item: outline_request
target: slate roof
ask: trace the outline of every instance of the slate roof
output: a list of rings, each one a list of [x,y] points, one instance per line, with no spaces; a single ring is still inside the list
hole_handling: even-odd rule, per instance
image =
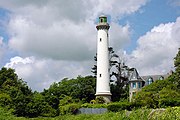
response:
[[[170,75],[171,75],[173,71],[170,71],[170,73],[163,75],[154,75],[140,76],[139,75],[136,69],[135,68],[131,68],[129,71],[129,82],[142,81],[143,85],[144,86],[148,85],[149,79],[153,80],[151,81],[153,82],[157,80],[161,80],[165,79]]]
[[[130,71],[129,79],[130,83],[132,81],[143,81],[143,80],[139,75],[136,69],[134,68],[133,67]]]
[[[157,80],[161,80],[166,79],[169,75],[170,74],[167,74],[163,75],[153,75],[141,76],[141,77],[145,82],[145,86],[148,85],[148,80],[151,79],[152,81],[153,82]]]

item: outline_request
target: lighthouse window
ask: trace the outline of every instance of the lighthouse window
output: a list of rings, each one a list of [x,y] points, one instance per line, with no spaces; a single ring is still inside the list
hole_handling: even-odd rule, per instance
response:
[[[161,76],[159,79],[159,80],[163,80],[164,78]]]
[[[101,78],[101,73],[100,76]]]
[[[100,43],[102,41],[101,37],[100,39]]]
[[[103,19],[100,19],[101,24],[103,21]]]

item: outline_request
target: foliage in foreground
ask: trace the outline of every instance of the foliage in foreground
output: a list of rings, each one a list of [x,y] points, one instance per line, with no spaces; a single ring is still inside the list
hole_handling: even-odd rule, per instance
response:
[[[175,106],[180,106],[180,91],[177,87],[177,84],[175,82],[174,75],[171,75],[168,79],[164,80],[160,80],[156,81],[149,85],[145,87],[139,92],[137,94],[134,99],[135,104],[136,103],[138,103],[142,106],[145,106],[149,108],[162,108],[170,106],[172,107]]]
[[[37,92],[32,92],[32,91],[22,79],[19,79],[17,75],[13,69],[9,68],[2,68],[0,71],[0,106],[5,108],[7,109],[11,109],[13,114],[17,116],[31,117],[44,116],[54,116],[56,112],[45,100],[45,97],[39,93]]]
[[[136,105],[127,101],[123,101],[121,102],[116,102],[108,104],[107,107],[108,111],[114,112],[118,112],[124,110],[132,110],[135,106]]]
[[[113,113],[115,112],[110,112],[102,114],[88,114],[70,115],[64,115],[52,118],[48,117],[50,118],[45,117],[47,118],[40,117],[38,118],[22,118],[13,116],[10,112],[5,111],[4,109],[0,108],[0,119],[3,120],[98,120],[96,119],[105,120],[158,120],[179,120],[180,118],[179,113],[180,115],[180,107],[171,107],[173,108],[168,108],[165,110],[160,112],[152,109],[148,109],[144,108],[131,111],[122,110],[124,111]]]
[[[158,80],[149,85],[145,87],[139,92],[137,94],[134,99],[134,102],[139,103],[142,105],[140,106],[145,106],[151,108],[159,108],[171,106],[180,106],[180,48],[179,51],[174,59],[175,71],[174,73],[165,80]]]

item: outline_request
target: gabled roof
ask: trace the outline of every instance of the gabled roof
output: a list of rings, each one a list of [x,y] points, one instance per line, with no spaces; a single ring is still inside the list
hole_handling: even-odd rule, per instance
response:
[[[143,80],[139,75],[136,69],[135,68],[131,68],[130,72],[129,81],[129,82],[136,81],[143,81]]]

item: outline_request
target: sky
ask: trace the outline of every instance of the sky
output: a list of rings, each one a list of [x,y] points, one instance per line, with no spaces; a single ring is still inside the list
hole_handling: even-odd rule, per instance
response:
[[[108,21],[110,25],[109,35],[110,37],[109,42],[119,56],[128,66],[137,68],[140,75],[150,75],[165,74],[174,69],[173,61],[180,45],[180,0],[113,0],[109,1],[105,0],[38,0],[0,0],[0,67],[6,67],[15,69],[19,77],[26,81],[32,90],[43,91],[43,89],[47,89],[53,82],[58,82],[65,78],[74,78],[79,75],[83,76],[92,75],[91,68],[95,63],[92,58],[96,53],[96,45],[97,33],[96,26],[98,18],[101,14],[108,16]]]

